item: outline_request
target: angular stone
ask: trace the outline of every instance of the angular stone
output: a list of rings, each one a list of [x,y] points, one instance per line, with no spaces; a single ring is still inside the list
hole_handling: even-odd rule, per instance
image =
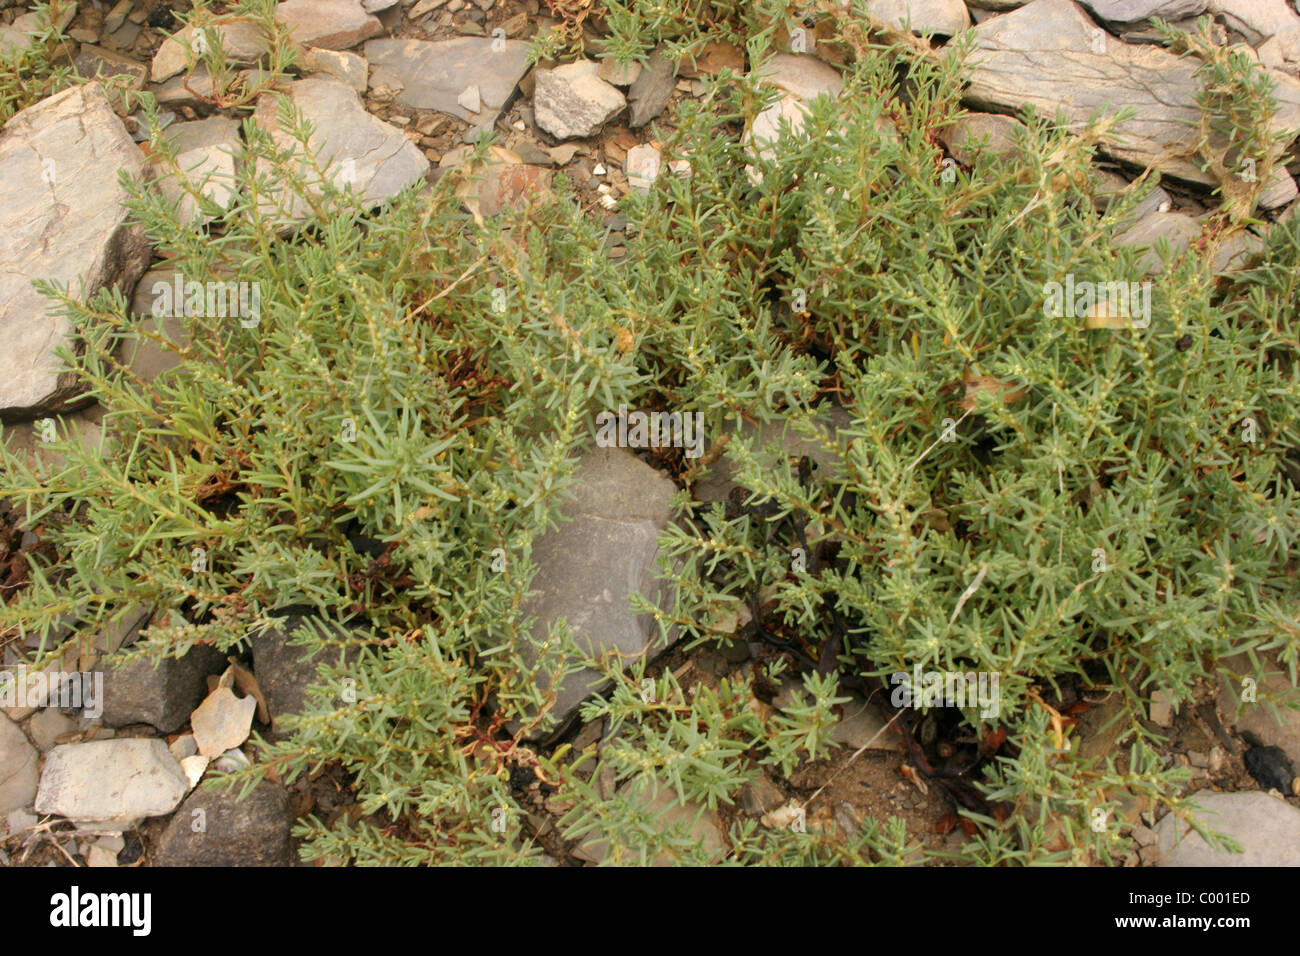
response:
[[[508,40],[501,43],[491,38],[462,37],[450,40],[430,41],[389,38],[367,41],[364,50],[371,67],[371,87],[386,86],[396,91],[395,103],[411,108],[437,110],[473,124],[480,129],[490,129],[528,69],[528,42],[520,40]],[[479,86],[481,109],[477,114],[469,112],[457,100],[469,85]]]
[[[288,28],[294,40],[303,44],[329,50],[345,50],[382,33],[384,29],[378,18],[366,12],[359,0],[281,0],[276,9],[276,19]]]
[[[364,94],[368,84],[369,67],[365,59],[361,56],[352,52],[309,48],[300,55],[297,64],[304,73],[328,76],[345,83],[360,94]]]
[[[110,727],[121,727],[133,724],[149,724],[164,733],[171,733],[182,727],[207,694],[206,679],[209,674],[219,674],[226,666],[225,657],[211,647],[197,645],[180,658],[166,658],[156,668],[150,661],[138,660],[117,669],[110,661],[105,664],[103,722]]]
[[[236,801],[237,791],[198,789],[184,801],[162,835],[152,865],[164,867],[204,867],[291,866],[294,862],[291,835],[293,819],[287,792],[282,785],[263,780],[241,801]],[[193,823],[200,817],[205,825],[197,833]]]
[[[1264,184],[1258,197],[1258,204],[1261,209],[1270,210],[1285,206],[1300,195],[1300,189],[1293,178],[1284,167],[1275,166],[1269,178]]]
[[[1284,0],[1209,0],[1208,11],[1221,17],[1227,25],[1245,36],[1248,42],[1256,44],[1267,37],[1275,42],[1275,47],[1285,60],[1294,61],[1300,58],[1300,20],[1291,4]]]
[[[1106,154],[1140,168],[1154,164],[1163,172],[1194,183],[1213,185],[1215,180],[1193,160],[1200,112],[1195,99],[1201,88],[1197,62],[1149,45],[1128,45],[1106,34],[1072,0],[1036,0],[1015,11],[986,21],[974,29],[975,44],[969,61],[973,67],[966,102],[974,108],[1008,113],[1032,104],[1045,117],[1062,110],[1072,128],[1081,130],[1096,112],[1111,116],[1125,105],[1135,107],[1136,118],[1113,129],[1101,142]],[[1270,128],[1275,131],[1300,129],[1300,81],[1274,70],[1268,73],[1275,82],[1278,109]]]
[[[283,618],[280,625],[252,637],[253,668],[271,718],[271,729],[266,735],[268,739],[278,739],[285,736],[277,721],[284,716],[302,713],[307,706],[310,688],[322,684],[317,672],[322,664],[344,665],[354,663],[360,654],[356,645],[322,647],[314,651],[309,647],[290,643],[306,619],[300,614],[290,614]],[[335,631],[338,639],[349,637],[347,632]],[[341,696],[343,688],[339,687],[337,696]]]
[[[91,295],[107,285],[128,291],[144,270],[151,253],[142,229],[128,223],[125,192],[118,183],[119,171],[139,175],[144,159],[112,108],[98,81],[68,89],[12,116],[0,134],[0,211],[8,227],[0,235],[0,368],[0,418],[11,420],[66,409],[78,390],[74,375],[63,373],[54,349],[74,341],[72,325],[31,284],[37,278],[66,284],[75,294]]]
[[[634,147],[627,152],[624,164],[624,169],[630,188],[642,191],[648,191],[658,177],[661,165],[660,151],[650,144],[642,144]]]
[[[163,815],[172,812],[188,790],[188,781],[181,767],[168,751],[165,741],[156,739],[128,738],[56,746],[47,756],[35,802],[36,813],[53,813],[75,821],[123,820]]]
[[[560,140],[592,136],[626,106],[626,98],[617,88],[599,78],[597,64],[587,59],[549,69],[539,69],[536,74],[534,108],[538,127]]]
[[[240,161],[238,157],[241,146],[239,124],[236,120],[217,115],[203,120],[173,124],[166,129],[163,136],[178,149],[174,163],[166,164],[159,158],[150,163],[158,185],[167,201],[177,203],[180,221],[185,223],[210,222],[213,216],[202,213],[199,200],[189,191],[194,190],[224,210],[235,200],[237,187],[236,176]]]
[[[647,63],[628,90],[627,97],[630,105],[629,116],[629,126],[634,129],[642,127],[660,115],[674,92],[676,80],[672,61],[657,48],[649,55]]]
[[[38,767],[38,753],[27,740],[20,727],[7,717],[0,715],[0,814],[30,806],[36,793],[39,778]]]
[[[250,66],[258,63],[267,52],[266,40],[259,26],[250,20],[228,18],[218,20],[204,27],[187,26],[161,44],[151,63],[151,81],[160,83],[186,69],[190,63],[198,64],[208,43],[206,36],[209,32],[219,35],[221,47],[229,64],[233,66]]]
[[[1003,158],[1015,156],[1018,152],[1017,135],[1024,125],[1014,118],[999,114],[973,113],[965,116],[939,132],[938,137],[958,163],[968,167],[974,165],[976,154],[992,158]]]
[[[1192,242],[1202,234],[1202,226],[1196,219],[1184,213],[1154,211],[1147,214],[1132,226],[1112,239],[1115,246],[1134,246],[1146,249],[1138,263],[1138,268],[1148,275],[1159,273],[1168,268],[1174,260],[1189,248]],[[1169,260],[1163,260],[1155,247],[1161,238],[1169,241]]]
[[[909,27],[913,33],[952,36],[966,29],[970,24],[969,13],[963,0],[867,0],[865,5],[867,12],[888,25],[900,28]]]
[[[422,179],[430,168],[427,158],[400,131],[367,112],[356,92],[336,79],[312,78],[292,82],[287,90],[293,104],[315,128],[306,146],[330,179],[341,188],[347,185],[367,203],[376,205],[397,195],[402,189]],[[270,132],[278,147],[301,149],[301,145],[278,125],[279,95],[269,93],[259,97],[253,119]],[[291,221],[304,220],[311,214],[305,198],[283,192],[266,201],[267,206],[277,205],[279,214]],[[318,192],[323,184],[308,186]]]
[[[1242,854],[1213,849],[1193,830],[1170,812],[1156,824],[1156,830],[1161,858],[1157,865],[1164,867],[1300,867],[1300,810],[1263,792],[1253,791],[1231,793],[1201,790],[1190,798],[1204,809],[1192,813],[1210,830],[1231,838],[1244,849]]]
[[[1150,18],[1157,17],[1167,20],[1177,20],[1198,16],[1206,11],[1208,0],[1080,0],[1082,5],[1092,11],[1095,16],[1108,23],[1146,25]]]
[[[659,627],[647,616],[635,615],[628,599],[636,591],[654,603],[662,587],[656,579],[657,535],[668,523],[675,484],[622,448],[602,448],[583,456],[571,487],[574,498],[560,508],[567,521],[543,535],[535,544],[532,556],[538,570],[522,614],[537,617],[532,640],[544,642],[551,623],[565,617],[579,647],[596,659],[609,650],[621,653],[627,663],[653,648]],[[556,697],[551,713],[563,721],[583,699],[606,683],[598,671],[588,668],[563,678],[554,690]]]

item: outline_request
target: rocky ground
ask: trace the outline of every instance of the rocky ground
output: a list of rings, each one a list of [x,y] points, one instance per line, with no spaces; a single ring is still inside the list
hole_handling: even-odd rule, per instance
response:
[[[317,128],[312,146],[374,203],[473,159],[468,146],[482,130],[495,130],[498,145],[463,198],[469,211],[487,216],[568,176],[584,206],[610,228],[609,256],[624,256],[618,201],[628,191],[684,170],[660,164],[659,144],[679,102],[706,95],[706,77],[749,68],[743,50],[717,45],[686,64],[658,55],[628,68],[606,58],[598,21],[588,21],[587,59],[568,64],[527,62],[528,41],[558,23],[537,0],[284,0],[278,13],[303,46],[298,78],[285,90]],[[15,865],[292,865],[297,861],[290,829],[298,818],[357,814],[337,767],[289,787],[269,780],[238,806],[232,794],[195,786],[204,777],[256,757],[249,732],[274,736],[276,719],[301,707],[317,666],[285,645],[291,620],[234,659],[200,648],[157,669],[141,664],[105,672],[101,715],[59,705],[35,676],[22,706],[5,706],[0,721],[0,862]],[[124,218],[118,172],[147,174],[179,196],[178,176],[191,176],[221,205],[241,132],[233,112],[211,97],[212,77],[186,75],[187,53],[167,5],[145,0],[63,5],[70,41],[59,54],[84,75],[116,75],[156,96],[179,152],[175,165],[160,164],[140,147],[148,132],[111,87],[93,84],[60,92],[12,117],[0,136],[0,408],[9,442],[37,455],[48,422],[94,443],[102,418],[58,372],[53,350],[73,335],[31,288],[33,278],[124,290],[144,322],[154,322],[155,286],[175,277]],[[952,160],[969,166],[975,139],[1010,149],[1013,113],[1029,104],[1082,124],[1101,103],[1133,105],[1138,118],[1102,150],[1111,163],[1096,174],[1117,191],[1148,164],[1177,179],[1138,208],[1124,241],[1145,247],[1165,236],[1174,257],[1198,246],[1211,204],[1205,174],[1169,149],[1195,135],[1194,67],[1161,48],[1147,21],[1153,14],[1183,23],[1204,12],[1215,15],[1220,42],[1247,44],[1278,83],[1278,128],[1300,129],[1300,15],[1284,0],[1038,0],[871,0],[874,14],[944,42],[973,28],[975,72],[965,103],[974,113],[944,134]],[[1162,758],[1188,769],[1187,789],[1247,851],[1243,858],[1218,854],[1134,797],[1125,806],[1139,846],[1126,865],[1300,864],[1300,808],[1292,768],[1300,766],[1300,710],[1273,715],[1260,701],[1270,692],[1300,702],[1292,681],[1280,671],[1260,688],[1202,687],[1195,708],[1152,707],[1149,722],[1169,736]],[[604,448],[582,462],[570,518],[539,545],[535,612],[542,624],[564,615],[597,650],[647,651],[650,627],[626,613],[627,581],[652,591],[657,533],[669,522],[673,482],[629,451]],[[738,807],[688,810],[700,840],[723,853],[726,827],[739,815],[782,826],[781,807],[823,789],[815,813],[852,829],[862,817],[900,816],[926,846],[952,849],[966,837],[944,795],[908,780],[898,737],[865,699],[843,708],[838,754],[747,789]],[[756,141],[820,92],[839,93],[838,70],[812,53],[781,53],[769,80],[783,96],[749,131]],[[665,654],[650,671],[671,670],[685,689],[749,669],[759,648],[737,641],[723,650]],[[1115,721],[1119,702],[1101,695],[1065,701],[1084,755],[1114,752],[1132,732]],[[37,535],[6,513],[0,556],[6,587],[19,586]],[[1263,206],[1272,220],[1293,214],[1300,163],[1288,155],[1267,185]],[[90,656],[63,662],[68,671],[89,670],[135,637],[148,614],[95,636]],[[556,863],[599,862],[599,840],[573,846],[559,839],[542,811],[535,829]],[[265,54],[258,34],[233,21],[221,27],[228,56],[249,66]],[[0,49],[24,44],[34,15],[0,0]],[[148,380],[171,360],[141,341],[128,356],[133,370]],[[593,686],[577,674],[560,690],[557,711],[572,712]],[[1251,235],[1214,253],[1220,270],[1243,261],[1260,239]],[[725,500],[730,465],[724,458],[695,490]],[[603,726],[573,724],[562,735],[577,746],[607,743]],[[253,115],[273,128],[276,104],[268,96]],[[770,707],[789,703],[791,688],[774,688]]]

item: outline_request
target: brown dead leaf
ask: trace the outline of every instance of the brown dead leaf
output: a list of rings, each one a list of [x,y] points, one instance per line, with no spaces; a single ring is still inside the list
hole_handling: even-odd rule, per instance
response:
[[[254,674],[241,666],[234,657],[228,657],[233,675],[233,685],[239,696],[255,698],[257,705],[256,715],[259,721],[263,724],[269,725],[271,723],[268,709],[258,683]]]

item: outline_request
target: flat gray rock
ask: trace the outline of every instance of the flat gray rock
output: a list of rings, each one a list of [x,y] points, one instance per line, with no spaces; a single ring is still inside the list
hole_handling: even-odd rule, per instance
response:
[[[1161,859],[1156,865],[1164,867],[1221,867],[1300,866],[1300,810],[1260,791],[1230,793],[1201,790],[1190,798],[1204,809],[1193,813],[1208,829],[1228,837],[1242,846],[1244,853],[1238,854],[1212,848],[1193,830],[1169,812],[1155,827]]]
[[[395,196],[404,188],[422,179],[430,167],[425,155],[397,129],[367,112],[356,92],[338,80],[311,77],[290,83],[287,96],[314,128],[307,145],[327,177],[341,188],[348,184],[366,203],[376,205]],[[272,138],[281,149],[293,147],[301,153],[301,145],[278,125],[279,94],[267,93],[259,98],[253,119],[272,133]],[[266,201],[268,206],[278,206],[278,214],[293,222],[306,219],[311,213],[305,198],[283,193]],[[312,174],[304,156],[302,173],[309,178]],[[322,182],[308,187],[319,191]]]
[[[1153,16],[1168,20],[1176,20],[1199,16],[1208,8],[1208,0],[1080,0],[1081,4],[1089,9],[1100,19],[1109,23],[1145,25]]]
[[[1202,234],[1202,225],[1198,220],[1184,213],[1176,212],[1161,212],[1157,210],[1146,214],[1133,225],[1112,240],[1115,246],[1138,246],[1146,249],[1139,261],[1139,268],[1149,276],[1163,271],[1179,256],[1189,248],[1192,242]],[[1162,238],[1168,240],[1170,260],[1163,260],[1156,249],[1157,244]]]
[[[1199,63],[1150,45],[1130,45],[1107,34],[1072,0],[1036,0],[1018,10],[990,19],[973,30],[975,42],[970,61],[973,67],[966,102],[976,109],[1011,113],[1031,104],[1046,118],[1062,111],[1073,128],[1082,129],[1096,111],[1110,116],[1126,105],[1136,108],[1136,118],[1115,129],[1101,144],[1106,154],[1140,168],[1153,164],[1163,172],[1194,183],[1213,185],[1215,181],[1195,163],[1193,154],[1200,111],[1194,100],[1202,84],[1195,74]],[[1300,81],[1275,70],[1268,72],[1276,84],[1277,113],[1270,127],[1276,131],[1300,129]]]
[[[626,107],[626,99],[618,88],[600,78],[598,64],[587,59],[549,69],[539,69],[536,74],[536,85],[533,104],[538,128],[561,140],[592,136],[607,122]]]
[[[520,40],[497,41],[491,38],[463,37],[449,40],[431,41],[386,38],[368,41],[363,50],[371,68],[370,88],[385,86],[395,91],[395,103],[411,108],[436,110],[456,117],[482,129],[490,129],[528,69],[528,42]],[[481,111],[472,114],[459,101],[465,89],[477,85]]]
[[[178,809],[164,832],[151,865],[164,867],[243,866],[291,866],[294,861],[291,838],[293,819],[287,792],[281,784],[263,780],[242,801],[236,800],[237,793],[203,787],[191,794]]]
[[[14,115],[0,133],[0,215],[7,227],[0,232],[0,342],[0,417],[10,421],[65,409],[78,391],[74,376],[61,371],[54,349],[73,340],[73,328],[32,285],[34,279],[48,279],[67,285],[73,294],[91,295],[107,285],[129,291],[146,267],[150,252],[143,230],[127,224],[126,193],[118,184],[119,171],[140,175],[144,159],[96,81],[64,91]]]
[[[167,297],[162,294],[161,286],[173,288],[177,274],[174,269],[165,267],[151,270],[141,278],[134,291],[131,309],[133,315],[137,316],[144,334],[125,336],[119,352],[120,361],[144,382],[151,382],[164,373],[181,365],[181,355],[150,335],[156,335],[173,344],[179,349],[188,345],[189,338],[182,320],[183,306],[178,309],[174,303],[175,296]]]
[[[383,27],[378,18],[367,12],[359,0],[283,0],[276,7],[276,19],[288,28],[293,39],[302,44],[330,50],[346,50],[383,32]]]
[[[169,752],[165,741],[157,739],[129,738],[55,746],[47,755],[35,804],[36,813],[53,813],[75,821],[121,820],[164,815],[175,809],[189,789],[188,781],[179,764]]]
[[[30,806],[35,795],[39,779],[38,766],[38,755],[18,725],[5,716],[0,715],[0,814]]]
[[[637,591],[653,602],[660,592],[656,566],[658,533],[668,524],[675,487],[672,481],[622,448],[602,448],[588,454],[580,461],[571,490],[574,496],[560,511],[567,520],[543,535],[534,545],[532,556],[538,570],[522,614],[537,617],[532,639],[539,643],[545,640],[550,624],[565,617],[579,647],[596,658],[606,651],[616,651],[630,658],[647,653],[658,635],[658,627],[649,617],[634,614],[628,598]],[[603,676],[592,668],[562,678],[551,713],[563,720],[587,697],[605,685]]]

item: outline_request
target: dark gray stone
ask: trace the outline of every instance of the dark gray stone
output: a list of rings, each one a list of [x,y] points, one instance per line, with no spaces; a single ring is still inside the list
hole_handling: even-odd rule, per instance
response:
[[[138,660],[119,668],[114,666],[111,659],[105,663],[103,720],[110,728],[142,723],[148,724],[165,733],[170,733],[182,727],[207,694],[206,679],[208,675],[221,673],[227,665],[226,658],[212,647],[197,645],[180,658],[167,658],[156,667],[150,661]]]
[[[579,647],[596,658],[612,650],[624,655],[627,662],[653,648],[659,627],[646,615],[634,615],[628,599],[636,591],[654,603],[662,593],[656,577],[657,537],[671,516],[671,501],[677,486],[625,449],[603,448],[586,455],[579,464],[572,489],[574,496],[560,511],[568,519],[542,536],[534,545],[532,557],[539,568],[523,610],[524,616],[536,616],[533,641],[544,642],[550,623],[565,617]],[[588,668],[561,679],[551,713],[563,719],[573,712],[581,701],[606,683],[598,671]]]
[[[630,86],[627,95],[630,106],[629,127],[634,128],[642,127],[660,115],[674,92],[676,81],[672,62],[657,49],[649,55],[648,60],[637,79]]]
[[[0,210],[7,227],[0,235],[0,363],[0,417],[17,420],[74,407],[78,386],[74,376],[63,371],[55,349],[76,340],[70,320],[32,286],[33,279],[45,279],[69,286],[74,295],[90,296],[107,285],[128,291],[143,272],[150,256],[145,233],[129,223],[118,175],[122,171],[139,175],[144,159],[97,82],[67,89],[14,115],[0,134]]]
[[[293,819],[287,792],[282,785],[264,780],[241,801],[236,800],[237,791],[216,790],[205,787],[198,789],[183,802],[168,824],[151,864],[157,867],[286,867],[294,864],[291,834]]]
[[[302,713],[308,702],[308,690],[321,682],[317,672],[321,664],[355,663],[359,655],[359,648],[353,644],[345,648],[325,646],[313,651],[310,647],[290,643],[306,619],[303,615],[293,614],[285,617],[279,626],[251,638],[254,672],[271,718],[271,730],[265,735],[272,740],[286,736],[279,721],[283,716]],[[334,696],[341,696],[343,688],[339,687]],[[347,633],[335,630],[341,638]]]

